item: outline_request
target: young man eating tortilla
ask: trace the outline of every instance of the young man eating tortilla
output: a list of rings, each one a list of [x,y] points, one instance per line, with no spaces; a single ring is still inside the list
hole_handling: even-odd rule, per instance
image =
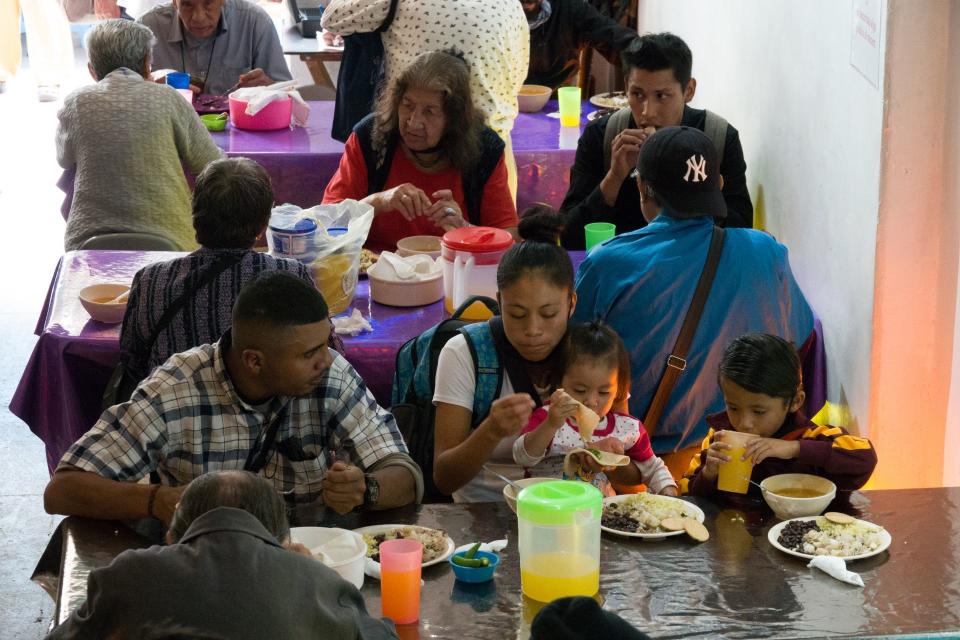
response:
[[[640,197],[635,180],[631,176],[644,141],[655,131],[664,127],[680,125],[700,129],[710,137],[718,153],[727,216],[716,220],[717,224],[728,227],[753,227],[753,209],[745,178],[746,167],[738,132],[722,118],[709,111],[689,107],[698,85],[692,75],[692,53],[682,39],[670,33],[644,34],[621,53],[629,106],[587,125],[580,139],[570,177],[570,185],[560,210],[566,221],[561,243],[567,248],[583,249],[585,241],[583,225],[594,222],[614,222],[618,235],[647,225],[640,214]]]

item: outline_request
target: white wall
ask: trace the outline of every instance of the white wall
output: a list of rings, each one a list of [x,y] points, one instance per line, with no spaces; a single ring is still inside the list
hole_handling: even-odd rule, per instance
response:
[[[692,47],[698,90],[692,105],[717,111],[739,129],[747,163],[747,177],[755,203],[766,220],[766,228],[789,247],[794,273],[824,325],[828,356],[830,401],[846,403],[861,433],[870,433],[866,419],[869,403],[875,255],[879,197],[883,94],[850,65],[851,3],[834,0],[771,2],[767,0],[644,0],[640,1],[639,31],[673,31]]]

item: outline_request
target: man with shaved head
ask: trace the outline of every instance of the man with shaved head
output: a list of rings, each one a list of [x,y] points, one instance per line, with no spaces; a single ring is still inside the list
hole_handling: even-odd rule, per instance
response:
[[[411,503],[422,498],[422,473],[410,457],[392,415],[379,406],[347,360],[326,346],[330,330],[327,306],[317,289],[287,272],[268,272],[243,288],[234,305],[232,327],[213,345],[203,345],[175,355],[157,369],[138,387],[129,401],[107,409],[96,424],[65,453],[44,494],[45,509],[51,513],[113,519],[156,518],[168,524],[184,487],[193,479],[211,470],[245,470],[265,476],[292,508],[324,505],[342,514],[358,508],[386,509]],[[150,476],[151,484],[138,482]]]

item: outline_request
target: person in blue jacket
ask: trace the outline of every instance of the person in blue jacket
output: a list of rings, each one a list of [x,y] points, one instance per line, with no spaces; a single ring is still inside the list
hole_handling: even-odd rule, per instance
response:
[[[600,318],[620,333],[630,353],[632,383],[628,412],[643,420],[668,362],[706,260],[716,219],[727,215],[716,151],[708,136],[696,128],[681,126],[661,128],[643,144],[636,172],[642,214],[649,225],[610,240],[593,250],[581,265],[576,281],[577,305],[572,321],[581,322]],[[724,348],[741,335],[755,330],[776,335],[794,343],[801,351],[814,334],[814,314],[792,274],[786,248],[765,232],[728,226],[716,275],[683,369],[651,437],[653,450],[666,461],[676,479],[682,475],[708,430],[704,416],[724,410],[724,399],[715,380]]]

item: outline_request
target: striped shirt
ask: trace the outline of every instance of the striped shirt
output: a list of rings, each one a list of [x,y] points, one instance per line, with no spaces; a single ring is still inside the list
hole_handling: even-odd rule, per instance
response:
[[[202,248],[186,256],[146,266],[134,276],[120,337],[121,359],[129,375],[139,381],[172,355],[200,345],[214,343],[231,325],[232,307],[241,289],[261,273],[268,271],[288,271],[313,285],[309,271],[299,262],[275,257],[254,250]],[[167,309],[184,291],[193,289],[198,278],[218,259],[232,253],[240,259],[211,282],[188,298],[182,309],[158,335],[151,349],[150,341],[158,323]]]
[[[276,438],[260,474],[269,479],[289,503],[302,505],[316,502],[322,494],[321,481],[333,461],[330,451],[335,451],[350,464],[368,471],[386,458],[402,458],[400,465],[415,468],[392,415],[380,407],[350,364],[337,353],[321,384],[309,395],[297,397],[275,397],[263,406],[245,402],[238,394],[226,368],[224,354],[230,343],[229,331],[217,344],[200,346],[172,357],[140,385],[128,402],[107,409],[96,424],[65,453],[57,469],[78,469],[119,481],[138,481],[155,471],[165,486],[183,486],[207,471],[243,469],[249,453],[257,446],[274,420],[280,421]]]

